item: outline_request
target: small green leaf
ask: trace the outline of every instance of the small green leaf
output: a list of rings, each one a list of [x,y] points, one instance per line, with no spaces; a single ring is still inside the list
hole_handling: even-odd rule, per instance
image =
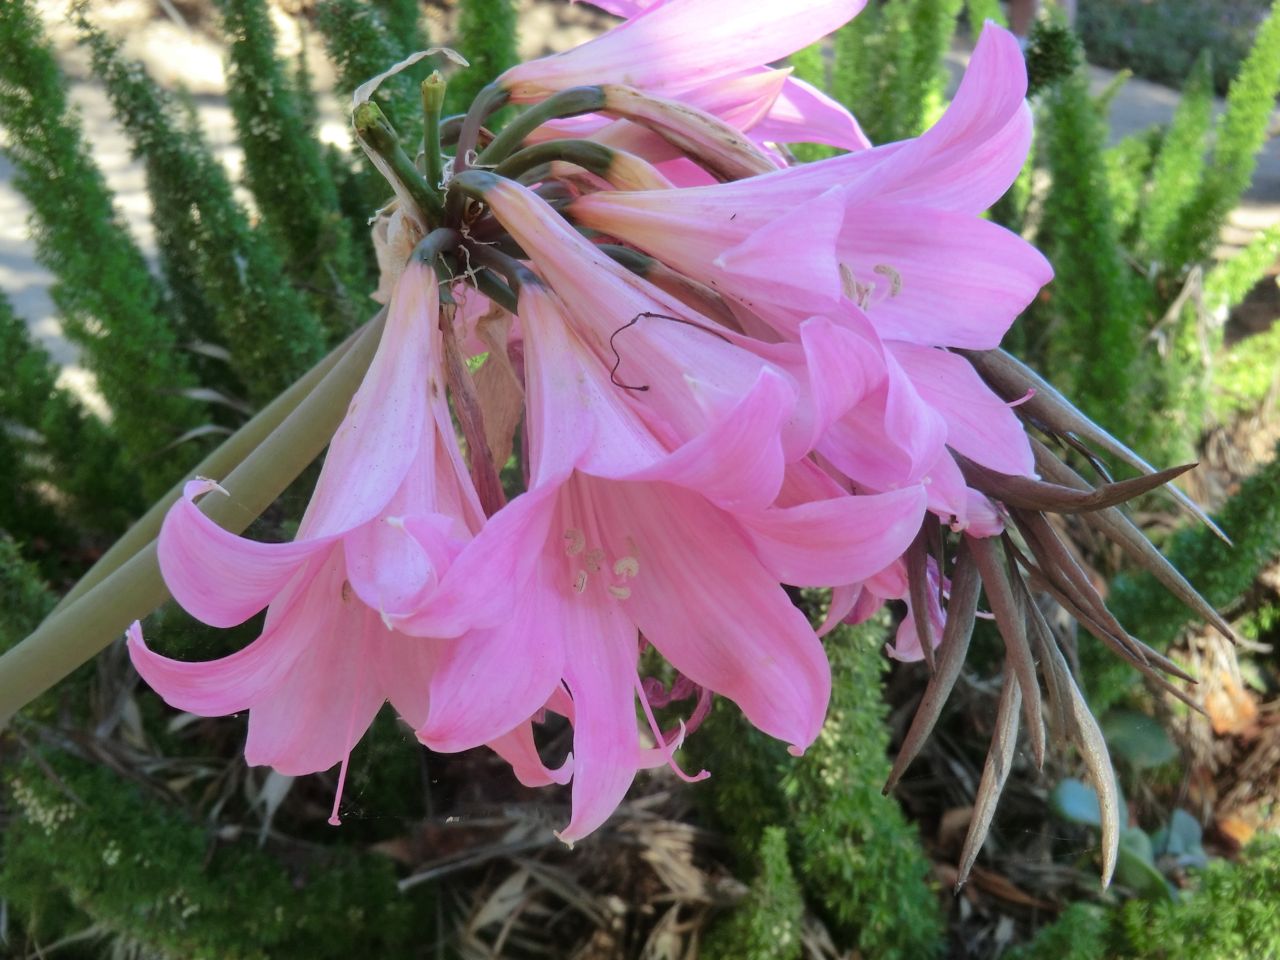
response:
[[[1124,760],[1136,771],[1162,765],[1175,759],[1178,754],[1177,748],[1161,725],[1154,719],[1144,714],[1132,711],[1114,711],[1101,722],[1106,740],[1113,754]]]
[[[1128,828],[1121,833],[1116,873],[1116,879],[1142,896],[1154,900],[1171,900],[1174,894],[1168,882],[1154,864],[1152,839],[1140,828]]]
[[[1158,856],[1174,858],[1175,863],[1181,867],[1192,866],[1203,867],[1208,859],[1202,845],[1202,829],[1200,824],[1192,815],[1181,809],[1175,809],[1167,826],[1162,828],[1152,836],[1153,849]]]
[[[1054,813],[1064,820],[1078,824],[1100,828],[1101,820],[1097,793],[1093,788],[1075,778],[1066,778],[1055,786],[1049,797],[1049,804]],[[1128,818],[1127,804],[1121,794],[1119,816],[1121,825],[1127,824]]]

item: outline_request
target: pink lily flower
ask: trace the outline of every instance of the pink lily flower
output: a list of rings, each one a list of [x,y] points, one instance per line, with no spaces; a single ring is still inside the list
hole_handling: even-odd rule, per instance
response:
[[[398,284],[383,337],[368,372],[332,442],[323,469],[295,541],[284,544],[264,544],[227,534],[206,518],[191,501],[210,486],[195,480],[167,517],[159,539],[160,562],[168,584],[181,605],[203,622],[224,627],[240,623],[265,607],[309,562],[336,545],[342,548],[354,591],[366,605],[389,615],[414,608],[433,589],[444,559],[484,521],[457,445],[444,395],[438,325],[439,303],[433,272],[422,263],[410,262]],[[404,521],[415,520],[412,534]]]
[[[919,138],[736,182],[674,191],[604,192],[577,198],[567,212],[578,222],[624,240],[748,306],[785,335],[793,335],[797,323],[818,311],[838,319],[849,299],[863,307],[882,336],[921,344],[987,349],[996,346],[1014,318],[1053,275],[1043,256],[1019,237],[975,215],[1002,194],[1020,170],[1029,143],[1030,119],[1025,102],[1025,69],[1016,40],[1006,32],[988,26],[955,99],[940,122]]]
[[[694,103],[749,134],[757,144],[774,143],[782,144],[804,142],[821,143],[852,151],[870,148],[871,143],[852,114],[842,105],[808,83],[788,75],[790,71],[774,71],[768,67],[758,67],[739,74],[744,78],[750,74],[778,72],[784,76],[780,90],[769,103],[767,113],[744,124],[700,102]],[[634,19],[646,11],[666,4],[670,0],[603,0],[591,4],[623,19]],[[687,92],[678,97],[684,102],[692,102]]]
[[[451,570],[472,588],[463,606],[475,615],[485,600],[500,608],[507,603],[498,583],[511,577],[512,564],[500,558],[525,558],[524,578],[514,585],[528,606],[515,619],[485,635],[503,646],[516,637],[526,650],[505,670],[470,637],[472,655],[496,667],[437,677],[451,689],[448,700],[435,699],[419,737],[431,747],[453,750],[481,743],[525,708],[513,701],[508,718],[472,709],[476,697],[523,681],[523,661],[558,662],[574,708],[573,814],[561,837],[574,842],[597,828],[619,803],[650,750],[657,749],[674,767],[671,745],[651,721],[654,748],[646,748],[635,725],[635,699],[649,712],[637,662],[642,635],[690,682],[733,699],[757,727],[802,751],[818,735],[829,691],[829,674],[820,643],[779,584],[866,578],[906,548],[925,506],[920,487],[874,497],[842,497],[782,507],[750,507],[735,495],[731,511],[698,492],[703,485],[693,467],[722,471],[727,463],[769,491],[758,500],[768,503],[778,488],[772,469],[782,445],[776,436],[763,458],[757,427],[763,419],[777,434],[780,397],[771,386],[755,390],[706,432],[671,450],[655,411],[612,379],[578,313],[531,278],[521,292],[532,467],[530,490],[493,518]],[[424,615],[401,620],[400,629],[419,633]],[[766,373],[759,383],[782,385],[781,376]],[[665,381],[647,376],[657,391]],[[636,364],[650,372],[649,356]]]
[[[799,0],[786,6],[736,3],[729,0],[671,0],[648,8],[603,35],[570,50],[509,68],[496,82],[515,103],[534,103],[557,91],[580,85],[608,83],[625,84],[659,95],[678,92],[747,68],[767,64],[819,39],[850,20],[865,6],[866,0]]]
[[[829,463],[862,490],[892,490],[904,483],[925,483],[929,492],[929,508],[953,528],[978,536],[996,535],[1004,526],[993,503],[966,484],[950,452],[954,450],[996,471],[1034,477],[1034,463],[1027,434],[1007,403],[992,392],[963,357],[945,350],[889,341],[884,344],[884,378],[855,406],[829,426],[816,447]]]
[[[487,204],[530,257],[534,271],[522,278],[520,300],[530,460],[529,490],[493,517],[452,566],[434,602],[394,622],[404,632],[436,636],[482,627],[463,640],[471,656],[434,675],[430,713],[418,736],[433,749],[458,750],[484,742],[552,696],[562,681],[574,710],[573,814],[561,837],[572,842],[590,833],[613,811],[638,771],[658,753],[674,766],[673,746],[652,721],[650,748],[635,725],[635,703],[649,707],[637,670],[642,636],[690,683],[733,699],[757,727],[802,751],[821,729],[830,679],[821,644],[779,584],[826,585],[865,579],[900,555],[919,526],[926,498],[920,485],[866,498],[838,495],[778,502],[788,458],[808,452],[800,440],[845,406],[852,395],[842,383],[805,387],[823,394],[803,417],[796,414],[798,388],[784,371],[717,334],[712,323],[623,270],[571,230],[534,194],[514,184],[471,172]],[[497,690],[507,712],[473,710],[477,697]],[[541,678],[556,674],[548,688],[528,682],[532,662]]]
[[[430,597],[455,556],[483,523],[483,515],[463,464],[444,397],[435,274],[420,262],[411,260],[395,290],[386,329],[370,369],[332,443],[315,492],[293,543],[261,543],[227,533],[196,507],[195,498],[221,489],[211,480],[194,480],[165,519],[159,541],[159,558],[164,579],[178,602],[195,617],[214,626],[232,626],[268,607],[264,631],[249,647],[212,663],[186,663],[166,658],[147,647],[138,624],[129,631],[129,651],[139,673],[171,706],[209,717],[249,711],[246,760],[295,776],[343,764],[338,797],[350,752],[387,699],[410,724],[419,725],[428,717],[431,675],[458,654],[457,644],[443,645],[395,633],[387,625],[391,615],[406,613]],[[542,785],[558,777],[537,763],[527,722],[541,701],[490,739],[493,748],[511,760],[522,780]]]

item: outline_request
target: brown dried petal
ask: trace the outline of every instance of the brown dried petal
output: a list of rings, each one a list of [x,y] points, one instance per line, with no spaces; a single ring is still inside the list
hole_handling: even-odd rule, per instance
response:
[[[1038,769],[1043,767],[1045,752],[1045,738],[1040,695],[1034,661],[1027,638],[1025,626],[1025,612],[1021,609],[1010,583],[998,542],[993,538],[966,538],[980,573],[987,597],[1005,646],[1007,663],[1013,667],[1021,690],[1023,705],[1034,758]]]
[[[1096,445],[1142,473],[1154,473],[1155,469],[1135,452],[1082,413],[1051,385],[1021,361],[1004,351],[961,351],[988,384],[999,394],[1009,401],[1025,398],[1029,390],[1035,393],[1016,408],[1019,416],[1062,436],[1074,434]],[[1176,487],[1168,487],[1169,494],[1182,506],[1207,526],[1219,537],[1230,544],[1229,539],[1197,503]]]
[[[981,847],[986,840],[999,798],[1002,793],[1010,771],[1016,746],[1021,702],[1020,684],[1014,679],[1012,665],[1006,661],[1005,677],[998,706],[995,728],[977,792],[971,819],[962,850],[955,887],[957,891],[966,882]]]
[[[962,542],[955,564],[951,587],[951,596],[943,637],[937,652],[936,670],[931,676],[885,785],[884,793],[891,791],[910,764],[915,758],[934,727],[963,667],[972,634],[980,587],[980,577],[966,545]]]
[[[1026,509],[1063,513],[1083,513],[1099,510],[1125,502],[1163,485],[1193,468],[1196,464],[1182,465],[1154,473],[1085,490],[1080,490],[1027,477],[999,473],[974,462],[954,451],[950,451],[969,485],[1009,505]]]

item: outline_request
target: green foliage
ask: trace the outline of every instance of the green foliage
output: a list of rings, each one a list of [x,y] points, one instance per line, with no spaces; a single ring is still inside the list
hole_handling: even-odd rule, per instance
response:
[[[1083,56],[1078,39],[1066,24],[1055,18],[1036,22],[1030,32],[1026,54],[1028,81],[1028,95],[1033,97],[1074,74],[1083,63]]]
[[[1280,447],[1270,461],[1245,481],[1214,518],[1234,543],[1229,545],[1201,526],[1177,532],[1165,554],[1214,607],[1224,608],[1247,590],[1261,570],[1280,554]],[[1108,598],[1109,606],[1129,631],[1157,650],[1165,650],[1194,615],[1149,575],[1145,573],[1116,577]],[[1090,638],[1081,637],[1080,652],[1082,674],[1094,712],[1101,713],[1117,701],[1134,682],[1135,672]]]
[[[0,650],[6,650],[30,633],[50,611],[55,603],[54,597],[35,565],[24,559],[16,543],[7,536],[0,535]]]
[[[1232,89],[1226,111],[1217,126],[1211,158],[1205,154],[1213,115],[1209,57],[1197,62],[1169,128],[1133,135],[1106,151],[1103,112],[1109,95],[1090,99],[1083,72],[1054,86],[1046,97],[1041,149],[1051,179],[1035,240],[1055,265],[1056,282],[1032,308],[1030,329],[1012,347],[1055,374],[1058,384],[1091,416],[1157,463],[1195,460],[1195,446],[1211,412],[1220,416],[1257,404],[1271,384],[1266,365],[1280,350],[1269,336],[1256,338],[1216,365],[1222,327],[1205,313],[1220,314],[1228,297],[1239,298],[1262,269],[1273,243],[1262,237],[1235,267],[1212,270],[1201,306],[1197,271],[1206,267],[1225,218],[1249,182],[1280,83],[1280,16],[1266,22]],[[1226,390],[1214,389],[1215,364]]]
[[[426,44],[425,36],[415,35],[407,45],[405,36],[394,32],[377,7],[364,0],[326,0],[317,7],[317,23],[329,55],[338,69],[338,92],[346,99],[359,85],[403,59],[413,49]],[[383,205],[391,196],[386,180],[363,155],[353,164],[349,156],[331,145],[325,157],[335,186],[343,218],[352,226],[359,249],[365,249],[369,277],[377,276],[377,264],[367,237],[369,213]],[[393,124],[406,146],[422,141],[422,106],[417,77],[432,66],[429,60],[384,80],[372,97]],[[402,8],[404,3],[389,3],[384,6]],[[396,15],[403,19],[403,9]]]
[[[1133,390],[1142,332],[1141,306],[1121,247],[1103,151],[1106,135],[1105,125],[1089,95],[1085,73],[1079,71],[1049,91],[1045,121],[1041,126],[1045,156],[1052,181],[1046,198],[1037,241],[1056,269],[1047,304],[1038,304],[1035,312],[1036,330],[1043,342],[1034,345],[1046,369],[1054,370],[1057,385],[1092,417],[1120,436],[1133,437],[1139,416],[1135,416]]]
[[[1230,87],[1225,110],[1216,127],[1212,159],[1194,196],[1180,212],[1176,227],[1170,228],[1166,258],[1170,264],[1191,264],[1207,259],[1212,251],[1225,220],[1249,185],[1255,169],[1257,155],[1266,139],[1277,96],[1280,92],[1280,0],[1276,0],[1258,32],[1254,45]]]
[[[1256,284],[1261,281],[1280,256],[1280,225],[1274,225],[1257,233],[1246,246],[1229,259],[1216,265],[1204,278],[1204,297],[1207,309],[1214,312],[1225,311],[1241,303]]]
[[[759,870],[745,899],[710,931],[700,953],[707,960],[799,960],[802,953],[801,929],[804,911],[804,900],[788,860],[786,830],[777,826],[766,828],[760,840]]]
[[[32,231],[41,261],[57,276],[53,292],[67,335],[83,347],[85,361],[112,409],[115,433],[136,468],[147,462],[147,489],[158,494],[182,472],[188,458],[196,453],[153,459],[161,449],[203,420],[201,408],[180,392],[196,385],[184,352],[178,350],[163,295],[148,271],[143,256],[113,208],[111,195],[91,158],[65,94],[65,85],[29,0],[13,0],[0,13],[0,121],[7,133],[6,153],[15,166],[14,181],[33,208]]]
[[[222,363],[214,371],[220,378],[208,384],[242,389],[256,406],[264,404],[299,378],[323,353],[323,332],[301,296],[281,280],[284,266],[266,238],[250,230],[246,214],[234,198],[225,173],[190,116],[182,117],[173,99],[158,87],[141,66],[123,59],[118,45],[81,16],[78,22],[82,41],[91,49],[94,74],[104,83],[116,115],[131,139],[134,155],[145,164],[162,264],[175,295],[180,289],[184,332],[191,339],[227,349],[232,372]]]
[[[937,900],[928,882],[929,868],[912,825],[907,823],[899,806],[880,792],[889,772],[887,710],[880,697],[868,693],[879,690],[887,663],[880,649],[884,626],[873,621],[867,628],[835,631],[826,641],[834,679],[831,702],[822,733],[803,758],[790,766],[781,786],[790,810],[796,868],[809,894],[817,900],[833,928],[848,937],[864,955],[885,958],[924,958],[940,951],[942,922]]]
[[[263,0],[220,0],[229,45],[228,94],[245,160],[245,179],[257,202],[264,227],[283,255],[289,278],[305,293],[331,340],[340,339],[365,318],[360,294],[360,269],[351,249],[351,235],[341,216],[337,194],[322,151],[307,129],[305,112],[276,55],[274,31]]]
[[[1105,909],[1085,904],[1072,905],[1055,923],[1041,931],[1032,943],[1012,952],[1012,960],[1084,960],[1102,956],[1122,960],[1272,960],[1280,956],[1280,913],[1275,908],[1275,899],[1280,893],[1280,838],[1263,834],[1246,849],[1238,863],[1215,860],[1197,875],[1195,888],[1174,901],[1130,900],[1118,908]]]
[[[228,842],[217,838],[209,827],[190,822],[170,804],[103,768],[61,754],[46,757],[59,782],[31,761],[10,772],[8,787],[17,814],[6,831],[0,887],[29,937],[38,942],[94,926],[153,955],[196,960],[264,960],[410,956],[427,935],[422,918],[429,915],[398,894],[391,863],[375,855],[358,855],[338,849],[294,849],[288,870],[246,838]]]
[[[1276,386],[1280,370],[1280,325],[1274,325],[1266,331],[1250,337],[1232,346],[1219,357],[1215,374],[1215,391],[1212,398],[1212,406],[1215,416],[1220,420],[1256,409]]]
[[[1225,93],[1231,78],[1235,75],[1268,8],[1269,0],[1121,0],[1079,0],[1076,25],[1089,51],[1091,62],[1113,68],[1131,68],[1142,77],[1177,88],[1188,76],[1196,60],[1206,51],[1212,56],[1214,85],[1218,93]]]
[[[870,5],[859,15],[835,33],[833,42],[835,56],[831,94],[853,110],[873,143],[895,141],[921,133],[940,104],[945,78],[943,58],[954,33],[963,0],[891,0],[881,5]]]
[[[889,771],[886,707],[878,695],[886,663],[879,648],[886,628],[881,620],[856,629],[840,628],[826,642],[833,673],[832,702],[821,736],[798,761],[789,758],[783,746],[752,729],[736,710],[717,709],[688,747],[714,770],[706,792],[716,818],[745,862],[749,861],[766,827],[786,824],[792,854],[791,862],[809,903],[826,919],[840,943],[858,948],[864,956],[914,958],[932,956],[941,949],[941,917],[935,896],[927,881],[928,866],[915,831],[894,801],[880,793]]]
[[[1162,138],[1158,127],[1147,131],[1127,136],[1105,151],[1106,177],[1112,203],[1112,216],[1117,232],[1125,246],[1131,247],[1136,240],[1139,220],[1156,156],[1160,149]]]
[[[71,528],[97,536],[117,535],[144,507],[137,479],[109,427],[86,410],[72,394],[56,386],[56,369],[44,349],[32,341],[24,321],[16,316],[5,298],[0,295],[0,359],[7,377],[0,399],[0,528],[27,542],[45,541],[49,547],[60,546],[62,554],[73,550],[76,538]],[[45,574],[65,574],[52,550]]]
[[[971,35],[975,37],[979,36],[985,22],[990,20],[1003,27],[1007,28],[1008,24],[999,0],[965,0],[966,17]]]
[[[374,5],[378,8],[389,32],[406,54],[427,48],[430,42],[421,13],[420,0],[373,0]],[[416,79],[421,80],[431,68],[424,67]]]
[[[377,9],[365,0],[327,0],[317,8],[317,26],[322,34],[327,52],[337,67],[339,93],[347,97],[362,83],[387,69],[411,52],[389,27]],[[410,144],[421,139],[422,109],[417,84],[408,70],[383,81],[373,98],[395,127],[403,142]],[[387,193],[386,183],[382,181],[381,193]]]
[[[1139,256],[1167,268],[1180,269],[1182,264],[1173,260],[1179,253],[1174,233],[1185,205],[1198,189],[1204,178],[1206,145],[1212,121],[1213,98],[1209,57],[1206,53],[1198,59],[1188,80],[1168,130],[1164,136],[1151,175],[1151,181],[1141,218]]]
[[[1200,875],[1197,890],[1177,903],[1152,903],[1134,900],[1123,907],[1121,922],[1128,952],[1136,957],[1176,960],[1225,960],[1245,956],[1259,960],[1273,960],[1280,955],[1280,914],[1274,908],[1276,895],[1280,895],[1280,838],[1263,836],[1248,849],[1238,864],[1215,860]]]
[[[1009,960],[1090,960],[1110,956],[1107,935],[1109,916],[1103,908],[1087,903],[1076,903],[1068,907],[1055,923],[1043,928],[1031,943],[1010,952]]]
[[[477,93],[517,60],[517,19],[513,0],[461,0],[456,35],[452,45],[471,65],[454,73],[450,78],[446,101],[447,112],[465,112]]]
[[[1267,330],[1247,337],[1216,355],[1213,375],[1212,412],[1219,421],[1256,409],[1275,386],[1280,372],[1280,325],[1273,325]],[[1259,232],[1247,246],[1230,259],[1215,266],[1206,276],[1204,282],[1204,304],[1212,319],[1213,346],[1220,345],[1227,311],[1242,302],[1255,285],[1264,279],[1280,254],[1280,226],[1273,226]]]

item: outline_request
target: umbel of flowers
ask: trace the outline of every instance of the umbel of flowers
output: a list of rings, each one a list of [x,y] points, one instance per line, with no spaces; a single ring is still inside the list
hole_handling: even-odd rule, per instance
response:
[[[1221,628],[1230,631],[1115,506],[1182,471],[1154,471],[998,346],[1007,329],[1052,275],[1046,260],[1025,241],[982,217],[1021,171],[1032,135],[1024,63],[1015,38],[989,23],[948,111],[920,138],[872,147],[846,109],[770,64],[856,16],[866,0],[612,2],[599,4],[629,20],[580,48],[512,68],[480,92],[465,117],[441,119],[444,85],[436,75],[422,84],[426,127],[422,152],[400,140],[362,87],[352,108],[355,133],[396,194],[375,221],[386,313],[376,354],[336,433],[294,542],[260,543],[231,534],[207,517],[197,501],[222,496],[214,480],[194,480],[167,516],[157,545],[163,576],[179,603],[203,622],[229,628],[267,609],[262,635],[242,651],[210,663],[176,662],[149,648],[135,623],[128,644],[139,673],[173,706],[210,717],[248,710],[247,761],[300,775],[342,764],[335,822],[348,755],[387,699],[429,748],[453,752],[488,744],[526,785],[572,784],[572,815],[558,835],[572,843],[601,826],[642,768],[668,765],[686,780],[677,751],[718,695],[733,701],[755,726],[802,753],[820,732],[831,686],[821,635],[792,604],[783,585],[832,588],[830,625],[867,619],[888,599],[905,601],[908,611],[889,653],[929,664],[929,680],[890,781],[917,755],[960,672],[982,592],[1006,647],[1004,692],[961,871],[973,864],[1023,725],[1038,763],[1050,734],[1079,745],[1103,802],[1105,878],[1112,872],[1118,836],[1116,788],[1104,742],[1029,588],[1047,593],[1091,632],[1165,688],[1177,668],[1117,623],[1044,514],[1077,512]],[[1128,481],[1086,480],[1053,447],[1105,453],[1138,473]],[[539,756],[535,732],[549,710],[573,725],[573,751],[552,769]],[[797,167],[780,143],[822,142],[847,152]],[[641,676],[640,655],[650,645],[670,664],[673,685]],[[663,730],[653,708],[688,700],[687,718]],[[505,105],[523,108],[496,134],[483,124]]]

